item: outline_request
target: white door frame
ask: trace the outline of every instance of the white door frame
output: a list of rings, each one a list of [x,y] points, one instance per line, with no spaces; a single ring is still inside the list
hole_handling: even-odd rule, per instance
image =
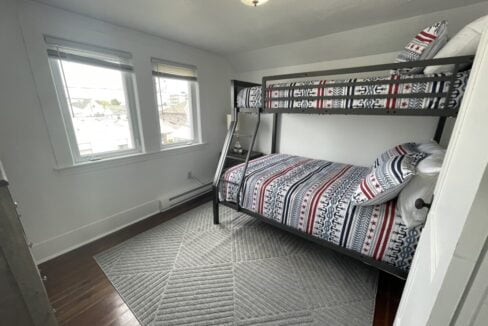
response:
[[[442,170],[435,191],[435,200],[431,208],[427,222],[417,249],[395,321],[396,326],[446,325],[450,324],[480,254],[488,233],[488,218],[480,218],[470,212],[488,163],[488,34],[486,28],[482,35],[462,105],[451,138]]]

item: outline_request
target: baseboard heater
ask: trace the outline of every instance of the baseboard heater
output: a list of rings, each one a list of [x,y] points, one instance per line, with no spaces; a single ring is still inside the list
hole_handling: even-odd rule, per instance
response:
[[[170,207],[180,204],[184,202],[195,198],[201,195],[207,191],[202,191],[205,189],[210,192],[210,188],[212,184],[211,182],[210,182],[182,193],[169,198]]]

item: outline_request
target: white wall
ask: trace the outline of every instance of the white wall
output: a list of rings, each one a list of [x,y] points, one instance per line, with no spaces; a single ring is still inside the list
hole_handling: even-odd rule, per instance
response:
[[[211,181],[225,133],[225,113],[229,106],[229,86],[230,66],[225,59],[210,53],[163,39],[32,2],[19,2],[12,0],[2,0],[0,4],[0,42],[3,46],[0,55],[0,158],[3,162],[10,181],[14,199],[20,203],[21,218],[28,238],[34,243],[33,251],[37,260],[42,260],[141,218],[159,211],[159,200],[166,204],[168,197],[196,187],[199,183],[187,179],[187,172],[191,171],[203,181]],[[90,167],[58,170],[52,147],[55,142],[48,132],[43,113],[57,105],[50,76],[46,75],[47,59],[42,38],[43,33],[87,43],[103,45],[132,53],[136,74],[142,122],[151,124],[151,119],[156,117],[149,58],[154,57],[197,65],[200,83],[200,99],[203,141],[207,144],[190,149],[161,152],[157,151],[135,158],[118,160],[108,164],[99,164]]]
[[[229,60],[236,71],[241,72],[297,65],[367,56],[392,52],[398,52],[421,29],[441,20],[448,20],[448,28],[451,36],[469,22],[481,16],[488,14],[488,0],[474,5],[455,8],[388,22],[342,32],[325,35],[327,31],[324,31],[324,36],[276,46],[239,53],[229,56]]]
[[[384,63],[392,62],[400,50],[421,28],[441,19],[449,19],[449,32],[451,36],[466,24],[488,12],[488,2],[478,4],[381,24],[304,41],[244,53],[233,56],[230,60],[236,70],[235,79],[260,83],[263,76],[327,69]],[[386,149],[400,143],[410,141],[419,142],[432,139],[438,119],[433,117],[338,116],[294,115],[283,115],[281,133],[278,145],[279,152],[366,166],[370,166],[377,155]],[[269,153],[270,143],[271,117],[264,116],[259,136],[255,149]],[[367,49],[377,47],[381,49],[396,49],[396,52],[352,57],[356,54],[375,52]],[[454,119],[449,119],[441,144],[447,146]],[[249,133],[254,121],[246,116],[243,120],[243,133]],[[336,58],[340,55],[347,59],[319,60],[317,58]]]

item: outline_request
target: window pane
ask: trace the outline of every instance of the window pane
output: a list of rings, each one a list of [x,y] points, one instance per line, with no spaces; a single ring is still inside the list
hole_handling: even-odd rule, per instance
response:
[[[161,141],[163,145],[173,144],[185,142],[189,142],[193,140],[193,134],[191,108],[191,81],[166,78],[155,77],[157,95],[157,99],[161,133]]]
[[[61,71],[64,76],[67,97],[76,139],[81,156],[85,156],[116,151],[134,149],[128,106],[126,102],[124,76],[123,72],[119,71],[85,64],[63,61]]]

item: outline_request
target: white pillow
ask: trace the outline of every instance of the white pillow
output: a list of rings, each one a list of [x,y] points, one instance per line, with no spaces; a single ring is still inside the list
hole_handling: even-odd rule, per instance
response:
[[[488,24],[488,16],[484,16],[472,22],[466,26],[453,37],[434,57],[433,59],[457,56],[468,55],[475,55],[484,27]],[[430,74],[446,72],[454,72],[454,65],[430,66],[426,67],[424,71],[425,74]]]
[[[417,145],[417,150],[428,154],[432,154],[439,151],[443,151],[445,149],[442,147],[436,142],[432,140],[433,141],[428,141]]]
[[[441,149],[428,156],[417,165],[417,173],[404,188],[403,188],[398,197],[397,204],[397,210],[401,213],[402,221],[409,229],[425,223],[428,213],[428,208],[417,209],[415,206],[415,201],[420,198],[424,200],[427,203],[431,203],[434,189],[445,155],[445,150]]]
[[[438,175],[430,175],[416,174],[402,190],[398,196],[397,205],[397,209],[401,214],[402,221],[409,229],[425,223],[428,212],[428,208],[417,209],[415,206],[415,201],[421,197],[426,203],[431,203],[434,190]]]
[[[430,155],[426,158],[421,161],[417,166],[417,173],[421,175],[438,175],[440,172],[444,159],[446,152],[446,150],[440,150]]]

